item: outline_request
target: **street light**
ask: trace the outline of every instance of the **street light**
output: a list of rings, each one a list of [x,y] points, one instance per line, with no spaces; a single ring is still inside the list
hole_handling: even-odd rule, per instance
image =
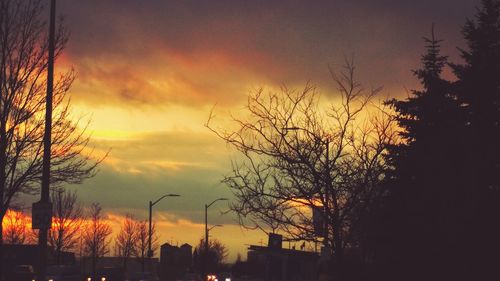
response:
[[[219,198],[209,203],[211,204],[205,204],[205,254],[208,254],[208,235],[209,231],[208,224],[208,218],[207,214],[208,208],[216,202],[219,201],[226,201],[229,199],[225,198]],[[211,229],[217,226],[217,225],[214,226],[210,228]]]
[[[32,215],[37,223],[33,225],[33,229],[39,229],[38,241],[39,253],[39,259],[37,271],[37,279],[41,280],[45,280],[47,261],[47,254],[48,250],[47,246],[48,232],[50,228],[52,219],[52,206],[49,195],[50,187],[51,148],[52,144],[51,138],[52,132],[52,122],[54,79],[55,38],[55,24],[56,0],[51,0],[50,5],[49,31],[48,42],[47,80],[47,90],[45,102],[46,106],[45,111],[45,115],[43,143],[44,147],[43,154],[42,172],[41,195],[40,201],[33,204],[32,211]]]
[[[223,225],[219,224],[215,224],[217,225],[214,225],[208,228],[208,232],[210,232],[213,228],[218,227],[223,227]]]
[[[167,197],[178,197],[181,195],[175,194],[166,194],[164,195],[155,201],[149,201],[149,223],[148,242],[148,257],[150,261],[153,255],[152,246],[152,207],[164,198]]]

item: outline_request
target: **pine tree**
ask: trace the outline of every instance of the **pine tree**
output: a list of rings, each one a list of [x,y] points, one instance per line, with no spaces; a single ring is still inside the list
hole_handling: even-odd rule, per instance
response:
[[[391,194],[389,209],[389,214],[393,223],[389,227],[393,233],[392,258],[398,263],[405,263],[398,266],[401,271],[415,270],[418,264],[418,274],[414,278],[422,277],[431,272],[443,272],[447,267],[445,261],[450,260],[450,249],[460,248],[455,234],[460,232],[456,210],[460,204],[456,197],[459,179],[455,175],[461,170],[459,153],[463,144],[458,141],[463,123],[461,110],[458,102],[450,93],[450,83],[440,77],[447,62],[447,57],[440,54],[440,41],[435,38],[433,30],[431,38],[425,38],[427,52],[421,58],[422,67],[414,72],[422,86],[422,90],[412,91],[409,98],[402,100],[393,99],[388,102],[395,110],[398,123],[402,130],[401,134],[402,142],[390,148],[388,160],[393,169],[388,172],[388,183]]]
[[[500,251],[500,163],[500,0],[484,0],[474,20],[467,20],[463,30],[463,34],[468,48],[460,51],[465,64],[452,66],[458,80],[454,85],[454,93],[456,97],[462,104],[467,114],[465,137],[468,141],[468,145],[464,152],[467,158],[469,176],[467,181],[468,187],[467,191],[469,210],[469,216],[462,222],[468,225],[469,230],[466,236],[464,253],[471,257],[475,257],[475,270],[486,274],[494,272],[494,268],[499,266],[498,251]]]
[[[469,135],[471,139],[472,161],[476,162],[473,171],[475,183],[483,192],[490,190],[498,192],[500,188],[500,133],[500,0],[482,0],[482,7],[476,16],[476,21],[468,20],[463,29],[463,34],[469,50],[461,50],[461,55],[466,64],[461,65],[453,65],[454,72],[458,78],[454,92],[456,96],[463,104],[468,114],[467,124],[469,128]]]

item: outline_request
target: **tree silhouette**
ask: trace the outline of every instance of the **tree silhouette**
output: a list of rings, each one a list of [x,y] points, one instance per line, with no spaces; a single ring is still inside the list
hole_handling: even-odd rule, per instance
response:
[[[344,248],[359,245],[353,232],[358,224],[358,214],[368,211],[372,202],[380,195],[378,186],[385,168],[384,154],[387,143],[391,143],[394,135],[391,121],[384,112],[367,117],[368,105],[379,89],[366,90],[356,81],[354,65],[349,60],[341,73],[331,72],[339,95],[339,102],[323,107],[314,87],[308,85],[299,92],[283,87],[280,92],[265,92],[261,90],[249,97],[246,108],[248,116],[234,119],[236,130],[215,129],[212,124],[213,114],[206,125],[221,138],[241,153],[244,160],[232,162],[233,172],[223,180],[234,193],[236,199],[230,207],[239,217],[241,225],[251,228],[259,228],[266,232],[281,232],[291,241],[321,241],[332,249],[337,260],[341,262]],[[312,216],[312,209],[317,211],[323,223],[315,230]]]
[[[386,244],[378,245],[381,251],[394,250],[389,255],[396,268],[403,272],[419,269],[412,277],[417,279],[432,273],[444,273],[447,269],[451,251],[460,248],[460,243],[455,237],[461,224],[457,222],[461,209],[455,195],[460,193],[459,177],[456,172],[463,170],[464,159],[459,154],[464,145],[460,140],[464,119],[460,104],[450,93],[450,83],[441,78],[441,74],[447,63],[447,57],[440,55],[440,41],[435,38],[433,29],[431,38],[425,38],[427,52],[421,58],[422,68],[414,71],[422,86],[422,90],[412,91],[411,96],[403,100],[393,99],[387,102],[395,109],[397,122],[401,129],[401,142],[389,147],[388,162],[392,168],[388,170],[386,181],[391,193],[389,211],[382,220],[392,219],[392,223],[381,223],[379,227],[383,226],[390,237],[391,247]]]
[[[500,34],[500,0],[483,0],[474,21],[468,19],[462,31],[468,48],[460,51],[465,64],[450,64],[457,78],[456,82],[450,83],[440,78],[441,71],[446,65],[446,58],[439,54],[439,40],[427,39],[427,52],[422,58],[422,69],[415,72],[423,87],[423,91],[414,91],[409,99],[389,101],[396,111],[399,125],[403,128],[403,143],[390,148],[388,160],[393,169],[388,172],[388,184],[391,194],[385,205],[385,222],[381,224],[387,227],[386,232],[392,252],[387,254],[393,266],[401,272],[419,272],[412,277],[418,280],[432,274],[434,279],[448,279],[459,280],[488,279],[494,274],[498,264],[497,254],[500,249],[500,226],[498,222],[500,211],[500,114]]]
[[[5,216],[3,232],[4,238],[6,244],[24,244],[30,238],[28,233],[29,229],[27,229],[28,221],[27,217],[23,212],[14,210],[9,210]]]
[[[51,200],[53,203],[53,221],[51,229],[49,231],[48,241],[50,246],[52,246],[56,254],[56,261],[59,265],[61,261],[61,252],[74,250],[77,248],[81,234],[81,228],[84,222],[84,217],[83,210],[78,200],[76,192],[67,191],[61,190],[54,190],[51,195]]]
[[[148,225],[148,221],[137,221],[131,214],[127,214],[120,230],[115,239],[115,254],[119,257],[123,257],[123,267],[126,268],[128,259],[132,257],[135,257],[141,265],[143,272],[145,269],[146,263],[149,259],[147,254],[149,237]],[[158,247],[158,237],[156,233],[156,225],[153,223],[151,231],[152,233],[152,250],[155,251]]]
[[[146,263],[149,259],[147,251],[148,251],[148,238],[149,240],[148,222],[145,220],[141,221],[136,221],[136,231],[137,235],[136,244],[133,254],[138,260],[141,265],[142,271],[146,270],[145,269]],[[153,222],[151,231],[152,235],[152,251],[155,252],[159,246],[158,240],[159,240],[156,230],[156,224]]]
[[[0,0],[0,81],[0,222],[14,199],[19,193],[38,194],[41,179],[43,146],[45,98],[48,42],[47,43],[46,23],[43,19],[44,3],[39,0],[13,1],[9,0]],[[51,187],[57,187],[67,183],[78,184],[95,174],[95,168],[98,162],[85,152],[89,139],[70,117],[70,107],[67,93],[74,79],[74,73],[70,71],[59,76],[54,86],[53,103],[53,114],[51,164]],[[55,40],[55,56],[60,57],[68,39],[67,33],[60,25]],[[3,240],[0,230],[0,246]]]
[[[486,275],[493,273],[498,264],[497,254],[500,249],[500,227],[498,223],[500,211],[500,83],[499,75],[500,71],[500,0],[484,0],[473,21],[468,19],[463,29],[463,34],[468,48],[460,51],[465,64],[453,64],[454,72],[458,79],[454,85],[454,93],[457,99],[462,103],[467,115],[464,137],[468,140],[468,147],[464,152],[468,166],[468,176],[466,180],[468,186],[466,190],[468,214],[462,222],[468,226],[462,238],[475,243],[466,243],[462,249],[468,260],[471,271]]]
[[[117,235],[115,241],[115,250],[116,256],[124,258],[122,265],[126,270],[127,264],[127,260],[132,257],[136,250],[138,239],[138,232],[137,223],[131,214],[127,214],[122,224],[120,231]]]
[[[104,220],[102,213],[102,209],[98,203],[93,203],[90,210],[89,220],[85,226],[82,235],[83,251],[85,256],[91,259],[91,263],[92,273],[95,273],[96,268],[98,260],[102,257],[109,253],[109,246],[110,242],[109,237],[112,233],[112,230],[110,224]]]
[[[209,240],[208,247],[208,253],[206,253],[204,239],[202,238],[196,246],[194,250],[196,254],[193,258],[194,267],[200,272],[204,269],[210,271],[206,273],[215,272],[219,268],[228,256],[228,250],[224,244],[220,241],[216,239],[212,238]]]

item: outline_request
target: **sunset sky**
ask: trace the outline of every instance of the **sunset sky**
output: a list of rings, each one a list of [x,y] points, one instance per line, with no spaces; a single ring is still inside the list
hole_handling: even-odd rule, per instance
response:
[[[392,96],[405,96],[408,89],[419,87],[410,70],[417,68],[423,48],[422,36],[429,36],[433,22],[438,37],[444,39],[443,50],[454,62],[459,60],[457,46],[464,47],[460,32],[466,18],[473,15],[480,0],[345,0],[315,1],[181,0],[177,1],[155,0],[58,0],[58,15],[63,16],[65,25],[71,33],[67,48],[56,64],[56,72],[74,68],[78,76],[70,91],[75,117],[83,114],[93,120],[89,128],[97,154],[111,149],[97,176],[76,187],[81,201],[88,206],[92,202],[99,202],[117,226],[121,216],[129,212],[140,219],[146,219],[148,202],[168,193],[182,194],[180,198],[166,198],[154,207],[154,219],[158,225],[160,242],[187,243],[194,245],[203,234],[204,218],[204,205],[219,197],[231,197],[231,192],[219,182],[229,169],[230,160],[237,156],[226,145],[203,126],[214,104],[218,112],[239,112],[245,104],[247,95],[261,87],[272,89],[284,85],[300,88],[310,81],[326,99],[335,98],[332,82],[329,77],[328,66],[335,68],[341,66],[345,57],[354,56],[360,80],[366,87],[384,86],[381,98]],[[231,214],[220,215],[227,207],[226,202],[219,202],[210,208],[209,223],[225,225],[210,232],[230,248],[230,262],[239,253],[246,257],[247,244],[258,244],[266,239],[262,233],[242,231]]]

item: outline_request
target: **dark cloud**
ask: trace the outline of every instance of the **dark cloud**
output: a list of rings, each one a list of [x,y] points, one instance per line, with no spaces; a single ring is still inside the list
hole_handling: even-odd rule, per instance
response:
[[[416,67],[423,48],[421,37],[429,34],[431,24],[435,23],[438,36],[446,40],[443,45],[445,51],[457,60],[455,47],[461,45],[460,28],[467,16],[471,16],[479,0],[415,1],[404,0],[312,1],[204,1],[67,0],[59,2],[59,10],[66,18],[66,22],[72,34],[66,55],[80,74],[76,99],[94,99],[94,102],[153,103],[211,104],[225,100],[236,103],[256,84],[288,84],[299,85],[309,80],[322,86],[329,85],[327,66],[341,64],[344,56],[355,55],[362,82],[385,86],[394,94],[416,85],[410,70]],[[208,147],[210,143],[193,136],[177,135],[150,135],[136,142],[129,141],[120,146],[119,142],[108,145],[115,146],[111,156],[124,160],[119,167],[104,166],[101,174],[84,185],[81,193],[90,201],[96,193],[110,207],[142,208],[152,194],[161,194],[165,188],[184,191],[196,199],[184,204],[169,202],[169,208],[197,220],[200,216],[185,210],[197,210],[218,185],[221,172],[218,168],[205,166],[214,155],[192,153],[192,147]],[[227,194],[227,190],[221,189],[218,193]],[[167,85],[156,85],[163,80]]]
[[[443,44],[445,52],[457,59],[455,46],[461,45],[460,28],[467,16],[471,16],[479,0],[413,1],[406,0],[310,1],[218,1],[86,0],[59,0],[59,10],[65,17],[72,34],[66,55],[80,74],[76,87],[77,99],[100,103],[145,104],[178,103],[191,106],[225,101],[229,104],[236,104],[255,86],[286,83],[298,86],[308,80],[329,89],[327,65],[340,66],[344,56],[355,55],[362,82],[374,85],[384,85],[392,95],[416,85],[410,70],[416,67],[423,48],[421,37],[429,34],[431,25],[435,23],[438,36],[446,40]],[[190,196],[191,200],[170,201],[167,208],[196,221],[201,217],[196,211],[211,194],[229,194],[218,182],[228,159],[221,160],[208,152],[216,150],[211,143],[198,135],[165,134],[150,135],[136,141],[101,143],[104,147],[114,147],[111,156],[116,162],[111,166],[104,165],[100,175],[84,184],[80,191],[87,201],[94,200],[97,194],[106,206],[117,209],[126,207],[142,209],[152,195],[173,189]]]
[[[243,82],[265,84],[299,84],[309,80],[321,85],[328,85],[327,64],[341,64],[344,56],[355,55],[362,79],[370,84],[384,85],[395,93],[415,84],[410,70],[418,66],[419,56],[423,49],[421,37],[430,34],[431,23],[435,23],[438,36],[446,40],[443,46],[446,53],[451,54],[453,59],[458,59],[455,47],[461,45],[460,28],[467,16],[471,16],[479,0],[411,1],[407,0],[309,1],[175,1],[91,0],[85,1],[67,0],[60,3],[60,11],[65,15],[72,35],[67,54],[80,72],[89,72],[88,66],[81,62],[86,61],[112,68],[118,61],[124,71],[129,72],[146,68],[153,62],[164,64],[164,79],[180,79],[198,95],[192,99],[174,99],[161,97],[189,95],[178,91],[157,93],[153,95],[144,95],[144,91],[124,88],[114,90],[114,94],[120,99],[154,103],[159,101],[193,103],[200,102],[199,95],[205,97],[202,102],[211,103],[225,99],[240,100],[232,96],[246,94],[249,89],[237,90],[220,86],[234,79],[242,87],[249,87]],[[136,86],[147,85],[147,79],[141,75],[131,78],[138,80]],[[215,71],[210,71],[210,64],[218,64]],[[231,73],[238,73],[237,78],[231,78]],[[203,69],[196,69],[196,65],[205,65]]]

